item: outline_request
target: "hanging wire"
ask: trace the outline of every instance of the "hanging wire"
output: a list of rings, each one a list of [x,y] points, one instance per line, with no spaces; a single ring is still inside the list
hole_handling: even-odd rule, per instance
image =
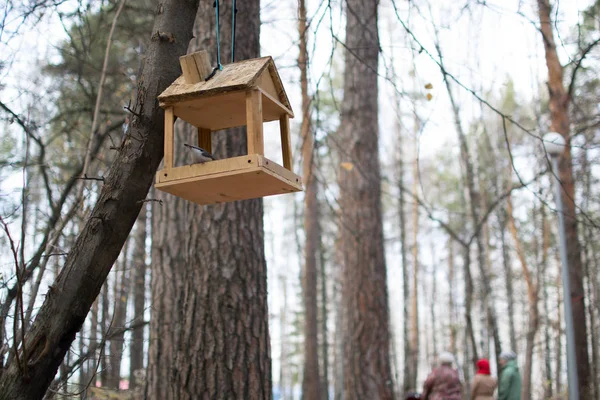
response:
[[[232,0],[232,28],[231,49],[231,56],[232,64],[235,60],[235,43],[236,21],[236,15],[237,13],[236,0]]]
[[[221,63],[220,48],[219,16],[219,1],[215,0],[214,4],[216,15],[216,31],[217,53],[217,67],[220,71],[223,68]]]
[[[216,24],[216,31],[217,53],[217,65],[210,74],[205,80],[206,82],[210,79],[215,75],[218,70],[222,70],[223,68],[221,61],[220,37],[219,20],[220,13],[219,10],[219,0],[214,0],[213,7],[215,8]],[[235,60],[235,42],[236,20],[237,9],[236,4],[236,0],[232,0],[232,18],[231,59],[233,63]]]

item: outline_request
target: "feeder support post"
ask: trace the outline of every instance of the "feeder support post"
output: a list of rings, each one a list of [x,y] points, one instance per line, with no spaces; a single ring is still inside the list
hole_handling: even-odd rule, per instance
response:
[[[289,116],[287,113],[280,116],[280,126],[281,140],[282,152],[283,164],[286,169],[292,171],[292,154],[290,134],[290,129]]]
[[[200,128],[198,128],[198,145],[199,147],[204,149],[210,153],[212,153],[212,146],[211,133],[212,133],[210,129]]]
[[[257,89],[253,89],[246,92],[246,109],[247,131],[247,144],[248,154],[255,154],[264,155],[263,126],[262,101],[262,93]]]
[[[165,123],[164,130],[164,169],[168,170],[173,168],[173,159],[174,151],[173,153],[174,133],[174,114],[173,107],[169,107],[165,109],[165,114],[164,119]]]

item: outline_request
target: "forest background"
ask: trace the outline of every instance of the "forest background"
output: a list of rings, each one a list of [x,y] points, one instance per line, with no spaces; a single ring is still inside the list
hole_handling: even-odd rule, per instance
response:
[[[347,368],[344,290],[344,213],[353,207],[343,195],[347,176],[365,170],[362,159],[344,151],[344,89],[348,79],[348,58],[355,58],[376,77],[378,104],[370,133],[380,138],[375,150],[365,147],[379,162],[380,176],[365,181],[381,188],[381,245],[385,250],[386,294],[374,290],[369,294],[388,305],[389,366],[395,394],[420,388],[438,353],[447,349],[455,354],[462,378],[468,383],[474,372],[473,357],[491,357],[495,375],[498,350],[516,350],[524,379],[523,398],[548,399],[566,393],[566,365],[557,223],[549,164],[540,139],[555,123],[549,109],[556,94],[539,14],[546,1],[372,1],[379,17],[366,22],[353,14],[353,1],[282,1],[260,1],[260,54],[274,57],[296,115],[292,122],[296,171],[304,176],[307,192],[263,200],[264,252],[267,267],[268,320],[273,398],[299,398],[301,391],[314,397],[349,398]],[[0,147],[0,214],[2,221],[0,276],[3,368],[16,361],[21,343],[98,199],[109,170],[136,114],[136,91],[158,6],[147,0],[107,1],[7,1],[1,15],[0,114],[3,126]],[[162,325],[177,325],[176,303],[159,302],[160,282],[170,279],[183,290],[182,280],[194,276],[159,270],[162,264],[176,265],[178,255],[189,261],[199,255],[199,246],[175,244],[197,240],[192,225],[205,222],[197,209],[152,189],[133,229],[47,393],[99,395],[95,390],[162,393],[156,381],[169,379],[151,366],[164,362],[155,352]],[[578,326],[583,326],[584,343],[578,342],[578,356],[584,348],[588,360],[581,363],[592,398],[599,399],[600,261],[598,91],[597,67],[600,19],[598,1],[553,2],[549,25],[564,78],[572,153],[575,204],[580,263],[571,267],[580,278]],[[349,14],[367,30],[379,32],[375,56],[364,60],[351,45],[346,20]],[[196,23],[196,43],[215,55],[214,39],[199,40],[215,27],[212,3],[202,0]],[[266,155],[281,164],[277,126],[265,125]],[[243,58],[257,56],[252,40],[238,39]],[[239,30],[244,36],[249,11],[239,5]],[[218,251],[226,254],[234,243],[220,242]]]

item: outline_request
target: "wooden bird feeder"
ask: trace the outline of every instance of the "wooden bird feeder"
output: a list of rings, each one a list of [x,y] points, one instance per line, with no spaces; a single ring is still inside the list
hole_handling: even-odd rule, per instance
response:
[[[266,57],[241,61],[226,65],[211,78],[205,81],[212,71],[207,52],[203,51],[180,57],[183,74],[158,97],[160,106],[165,109],[164,167],[156,175],[156,188],[199,204],[211,204],[302,191],[302,179],[292,171],[292,160],[289,119],[294,117],[291,107],[272,58]],[[196,164],[174,167],[173,163],[174,147],[174,126],[175,116],[198,128],[198,146],[212,153],[211,132],[229,128],[247,126],[247,155]],[[264,157],[263,122],[279,120],[284,167]],[[183,147],[176,151],[185,151]]]

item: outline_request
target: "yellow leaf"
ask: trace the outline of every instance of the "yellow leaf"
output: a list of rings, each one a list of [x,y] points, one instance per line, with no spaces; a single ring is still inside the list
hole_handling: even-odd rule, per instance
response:
[[[433,87],[434,86],[430,83],[428,83],[425,85],[425,89],[432,89]]]
[[[339,164],[341,165],[340,166],[348,171],[352,171],[353,167],[354,167],[353,163],[349,162],[343,162]]]
[[[426,93],[428,94],[426,96],[428,101],[431,101],[433,97],[434,96],[430,93]]]

